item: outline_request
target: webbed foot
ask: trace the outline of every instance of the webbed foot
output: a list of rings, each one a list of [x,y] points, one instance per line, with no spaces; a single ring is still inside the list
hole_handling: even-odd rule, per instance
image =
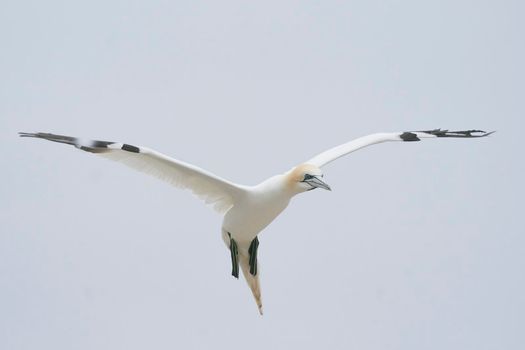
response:
[[[257,272],[257,254],[259,243],[258,239],[259,238],[255,237],[250,244],[248,252],[249,252],[249,259],[250,273],[254,276],[256,276]]]
[[[238,248],[237,244],[233,238],[232,238],[230,233],[228,231],[228,235],[230,239],[230,248],[232,264],[232,276],[233,276],[238,279],[239,277],[239,267],[238,252]]]

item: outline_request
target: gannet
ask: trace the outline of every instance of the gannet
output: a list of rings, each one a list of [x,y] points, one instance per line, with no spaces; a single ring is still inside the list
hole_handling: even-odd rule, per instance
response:
[[[22,137],[33,137],[71,145],[77,148],[124,164],[165,181],[176,187],[189,190],[224,216],[221,229],[222,238],[230,252],[233,276],[238,279],[240,267],[254,297],[260,314],[263,313],[257,254],[259,243],[258,234],[268,226],[288,205],[291,199],[298,194],[319,188],[330,191],[330,186],[324,182],[322,168],[329,163],[343,156],[367,146],[390,141],[414,142],[424,139],[445,137],[458,138],[471,138],[484,137],[494,133],[478,130],[456,131],[436,130],[382,133],[377,133],[362,137],[327,150],[283,173],[269,178],[258,185],[250,186],[236,184],[191,164],[171,158],[152,149],[116,142],[89,140],[47,133],[18,133]]]

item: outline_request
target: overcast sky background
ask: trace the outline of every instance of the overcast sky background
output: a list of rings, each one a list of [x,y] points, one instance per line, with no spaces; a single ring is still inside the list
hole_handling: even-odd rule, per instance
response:
[[[525,341],[525,236],[523,228],[524,166],[523,150],[525,61],[523,1],[128,1],[2,1],[0,8],[0,148],[2,152],[0,188],[0,349],[38,349],[417,349],[521,349]],[[189,194],[127,168],[59,144],[18,138],[17,131],[43,131],[147,146],[244,184],[255,184],[333,146],[373,132],[440,128],[460,129],[478,128],[499,131],[489,138],[469,140],[440,139],[417,143],[389,143],[362,150],[325,167],[325,178],[334,192],[317,190],[294,198],[290,208],[259,236],[264,315],[260,317],[247,285],[230,277],[230,257],[220,237],[221,217]]]

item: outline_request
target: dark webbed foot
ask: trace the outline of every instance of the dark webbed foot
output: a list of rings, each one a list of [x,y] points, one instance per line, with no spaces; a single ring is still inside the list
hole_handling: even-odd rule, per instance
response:
[[[256,276],[257,272],[257,254],[259,243],[258,239],[256,236],[251,243],[248,251],[250,256],[249,259],[250,273],[254,276]]]
[[[232,264],[232,274],[235,278],[239,278],[239,269],[238,252],[238,248],[237,244],[233,238],[232,238],[230,233],[228,231],[228,235],[230,239],[230,248]]]

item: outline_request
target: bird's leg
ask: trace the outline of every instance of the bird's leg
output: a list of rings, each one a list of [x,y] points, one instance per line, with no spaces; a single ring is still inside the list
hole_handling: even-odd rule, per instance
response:
[[[232,238],[230,233],[228,231],[228,235],[230,239],[230,249],[232,264],[232,274],[235,278],[239,278],[239,269],[238,252],[238,248],[237,244],[233,238]]]
[[[254,276],[256,276],[257,272],[257,254],[259,243],[257,236],[252,240],[252,241],[249,247],[249,259],[250,273]]]

